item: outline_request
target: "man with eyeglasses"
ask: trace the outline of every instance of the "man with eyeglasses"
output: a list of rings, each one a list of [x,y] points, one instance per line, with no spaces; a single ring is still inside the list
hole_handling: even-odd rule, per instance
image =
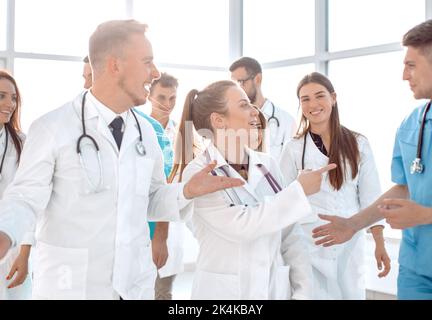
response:
[[[231,64],[229,69],[231,73],[231,79],[237,82],[244,90],[252,103],[262,111],[267,120],[270,133],[267,137],[270,140],[265,144],[270,146],[270,154],[277,160],[279,160],[281,152],[285,144],[291,139],[295,132],[295,120],[289,113],[277,107],[268,99],[264,97],[261,87],[262,81],[262,67],[258,61],[250,57],[242,57]]]

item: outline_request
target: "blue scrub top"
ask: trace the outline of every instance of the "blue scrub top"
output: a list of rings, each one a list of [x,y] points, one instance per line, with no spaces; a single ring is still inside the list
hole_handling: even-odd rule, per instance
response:
[[[392,163],[391,169],[393,182],[400,185],[408,185],[410,199],[420,205],[432,208],[432,109],[428,112],[423,133],[422,160],[424,167],[423,173],[411,175],[410,168],[412,161],[416,158],[419,130],[420,130],[422,118],[426,105],[422,105],[414,110],[402,123],[397,132],[394,147]],[[410,269],[420,275],[432,277],[432,224],[413,227],[403,230],[403,234],[399,256],[399,264]]]
[[[173,149],[170,141],[166,134],[164,129],[158,121],[135,108],[134,111],[141,116],[147,120],[153,127],[156,133],[159,145],[162,151],[164,160],[164,172],[166,177],[168,177],[171,171],[173,164]],[[156,222],[148,222],[150,230],[150,238],[153,239]]]

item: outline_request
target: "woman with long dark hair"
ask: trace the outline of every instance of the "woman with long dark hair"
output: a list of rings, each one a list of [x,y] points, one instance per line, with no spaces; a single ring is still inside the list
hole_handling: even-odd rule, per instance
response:
[[[313,169],[331,163],[337,164],[337,168],[329,172],[327,177],[322,182],[321,191],[308,197],[314,212],[300,222],[306,235],[313,266],[314,299],[365,299],[365,276],[366,270],[364,263],[365,255],[363,251],[365,243],[364,235],[360,233],[345,245],[329,248],[323,248],[314,244],[311,233],[312,229],[323,223],[318,217],[318,213],[334,213],[347,217],[353,215],[360,209],[368,206],[381,195],[378,175],[370,145],[364,136],[348,129],[340,124],[336,94],[330,80],[322,74],[315,72],[305,76],[300,82],[297,88],[297,94],[301,108],[302,114],[296,137],[288,143],[282,154],[281,161],[281,169],[288,183],[295,180],[299,171]],[[373,235],[376,246],[375,256],[380,270],[384,263],[384,269],[378,276],[386,276],[390,269],[390,260],[385,250],[383,236],[383,226],[378,224],[369,229]]]
[[[21,130],[20,122],[21,100],[21,95],[15,80],[6,70],[0,70],[0,197],[6,188],[12,181],[19,163],[24,140],[24,136]],[[19,246],[9,252],[7,256],[0,260],[0,299],[25,299],[30,298],[30,277],[28,277],[28,261],[31,245],[31,239],[26,239]]]

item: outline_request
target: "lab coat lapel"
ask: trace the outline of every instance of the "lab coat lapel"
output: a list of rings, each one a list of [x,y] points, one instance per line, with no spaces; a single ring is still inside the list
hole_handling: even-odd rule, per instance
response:
[[[253,190],[256,190],[259,184],[264,178],[263,174],[262,173],[257,166],[259,164],[263,164],[267,168],[267,164],[263,163],[260,158],[258,154],[254,151],[250,149],[247,149],[247,153],[249,154],[249,170],[248,174],[249,176],[248,183],[249,187]]]
[[[135,145],[139,138],[139,132],[137,124],[134,117],[131,113],[133,111],[129,110],[128,112],[124,135],[123,135],[121,147],[120,152],[120,157],[127,152],[130,147],[136,148],[135,147]]]
[[[230,177],[235,178],[242,179],[240,180],[244,181],[244,185],[238,188],[242,188],[249,193],[256,201],[260,201],[254,190],[247,181],[244,180],[239,173],[230,166],[228,164],[217,148],[212,144],[210,144],[207,150],[211,161],[216,160],[217,164],[216,169],[217,167],[218,171],[223,173],[223,171],[219,168],[223,166],[228,173]]]
[[[105,139],[110,143],[112,147],[116,152],[118,155],[118,148],[113,136],[108,126],[102,117],[98,113],[97,115],[97,130],[101,135],[101,136]]]
[[[99,114],[94,105],[87,99],[86,104],[84,108],[84,117],[85,123],[86,133],[94,138],[99,145],[98,137],[101,136],[105,138],[111,144],[113,149],[117,151],[117,147],[114,139],[108,127],[101,116]],[[73,107],[81,124],[82,114],[82,101],[84,92],[77,97],[73,103]]]

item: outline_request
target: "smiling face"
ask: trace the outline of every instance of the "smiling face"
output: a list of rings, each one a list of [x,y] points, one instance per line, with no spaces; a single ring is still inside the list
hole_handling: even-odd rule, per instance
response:
[[[156,83],[158,84],[153,85],[151,89],[150,100],[152,104],[152,108],[157,109],[165,113],[171,113],[176,103],[177,93],[177,87],[163,87],[160,83]]]
[[[311,83],[306,84],[300,89],[299,94],[300,105],[302,109],[302,113],[310,123],[311,126],[317,125],[321,125],[329,122],[332,111],[332,109],[336,102],[336,94],[334,93],[331,94],[325,87],[319,84],[311,82]]]
[[[17,106],[17,94],[16,89],[13,83],[7,79],[3,78],[0,81],[0,124],[4,124],[9,122]]]
[[[417,49],[408,45],[406,52],[404,63],[403,80],[408,80],[410,88],[414,95],[416,99],[432,99],[432,60]]]
[[[260,123],[258,116],[258,111],[256,107],[251,104],[245,92],[238,86],[233,86],[227,90],[225,95],[227,108],[227,112],[224,114],[213,113],[211,117],[212,119],[212,125],[218,135],[222,134],[225,138],[228,150],[237,150],[245,145],[253,149],[256,149],[259,139],[258,130]]]
[[[118,85],[120,89],[132,105],[136,106],[145,104],[149,95],[150,91],[149,89],[152,82],[160,77],[160,74],[153,61],[153,52],[151,44],[144,34],[135,33],[129,36],[129,40],[123,49],[123,57],[119,58],[119,72]]]

